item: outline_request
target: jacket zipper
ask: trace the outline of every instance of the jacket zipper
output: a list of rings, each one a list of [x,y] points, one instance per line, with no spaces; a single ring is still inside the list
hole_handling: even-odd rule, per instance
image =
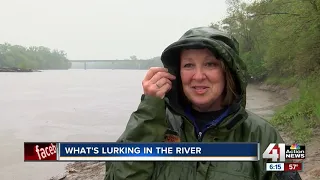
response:
[[[198,141],[202,141],[202,132],[199,132],[198,135]]]
[[[212,125],[208,127],[203,130],[204,131],[199,131],[198,134],[198,141],[201,142],[205,133],[210,129],[212,128],[213,129],[217,126],[214,125]]]

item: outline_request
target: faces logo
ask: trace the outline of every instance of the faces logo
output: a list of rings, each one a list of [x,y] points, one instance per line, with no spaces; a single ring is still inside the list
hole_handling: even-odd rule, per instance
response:
[[[50,146],[42,148],[39,148],[39,145],[37,145],[34,147],[39,159],[40,160],[44,160],[51,156],[56,154],[56,146],[51,143]]]

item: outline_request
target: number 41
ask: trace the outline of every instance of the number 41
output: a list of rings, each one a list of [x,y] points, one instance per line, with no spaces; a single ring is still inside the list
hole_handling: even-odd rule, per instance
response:
[[[279,143],[278,145],[275,143],[271,143],[264,152],[263,154],[263,158],[266,159],[272,159],[273,162],[277,162],[278,160],[282,162],[286,161],[285,160],[285,144],[283,143]]]

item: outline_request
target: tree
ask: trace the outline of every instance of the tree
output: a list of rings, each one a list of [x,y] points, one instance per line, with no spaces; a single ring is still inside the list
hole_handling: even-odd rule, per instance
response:
[[[71,62],[67,59],[67,55],[64,51],[58,50],[50,50],[49,48],[41,46],[40,47],[32,46],[28,47],[24,47],[19,45],[12,45],[8,43],[0,44],[0,67],[12,67],[30,69],[67,69],[71,67]]]
[[[138,58],[134,55],[129,57],[131,58],[129,59],[134,60],[138,60]]]

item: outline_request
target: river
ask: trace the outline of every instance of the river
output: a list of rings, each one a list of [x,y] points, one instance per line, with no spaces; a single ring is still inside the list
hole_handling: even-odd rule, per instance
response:
[[[86,141],[115,141],[123,130],[131,113],[136,109],[139,102],[142,91],[141,82],[147,71],[141,70],[69,70],[55,71],[48,71],[28,73],[0,73],[0,86],[1,90],[0,103],[0,174],[1,179],[10,180],[45,180],[60,173],[64,172],[65,163],[56,162],[52,163],[46,162],[23,162],[23,142],[42,141],[73,141],[77,142]],[[271,93],[259,90],[254,85],[249,85],[247,91],[248,95],[247,100],[247,108],[267,118],[272,116],[274,106],[280,103],[280,100],[274,97]]]

